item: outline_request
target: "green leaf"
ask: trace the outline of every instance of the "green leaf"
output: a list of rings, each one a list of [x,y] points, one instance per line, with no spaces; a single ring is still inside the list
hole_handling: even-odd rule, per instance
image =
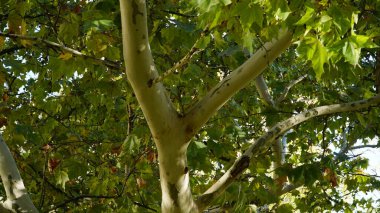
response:
[[[226,6],[232,3],[232,1],[230,0],[220,0],[220,2]]]
[[[127,151],[128,153],[132,153],[137,150],[140,146],[140,140],[136,135],[130,134],[132,135],[128,135],[123,144],[123,146]]]
[[[196,142],[194,142],[196,146],[198,149],[203,149],[208,147],[202,142],[194,141]]]
[[[302,42],[297,50],[302,54],[306,55],[307,59],[311,61],[312,62],[312,66],[315,72],[317,80],[320,80],[322,75],[324,71],[323,67],[326,62],[327,64],[328,58],[327,50],[324,46],[319,40],[313,37],[305,37],[304,41]]]
[[[279,206],[278,207],[276,212],[281,213],[292,213],[294,208],[293,207],[291,204],[283,204]]]
[[[252,3],[248,1],[243,1],[238,3],[235,7],[232,12],[234,15],[239,17],[239,20],[241,25],[243,29],[248,30],[250,30],[249,29],[253,23],[255,23],[259,26],[262,27],[263,19],[263,11],[260,7],[259,5]]]
[[[333,18],[328,15],[323,15],[322,17],[321,15],[320,22],[322,23],[332,20],[332,19]]]
[[[361,48],[358,48],[356,44],[353,42],[349,40],[347,40],[344,45],[342,50],[343,52],[344,58],[345,56],[346,61],[355,66],[357,65],[360,57],[360,54]]]
[[[363,117],[360,113],[356,112],[355,114],[360,123],[363,127],[366,127],[367,125],[367,123]]]
[[[63,39],[66,43],[71,43],[75,38],[76,40],[79,34],[79,25],[80,17],[77,15],[73,13],[70,13],[66,15],[64,20],[65,20],[59,27],[58,34],[59,38]]]
[[[331,6],[333,7],[329,8],[328,13],[333,19],[334,24],[337,28],[340,34],[344,34],[345,33],[350,29],[351,25],[351,11],[347,8],[335,6]]]
[[[220,0],[197,0],[197,4],[201,11],[205,12],[209,12],[211,10],[217,5],[218,5]]]
[[[61,78],[65,73],[65,70],[69,70],[67,68],[67,62],[64,61],[58,58],[52,57],[49,59],[49,63],[48,66],[50,67],[51,71],[52,81],[55,82]]]
[[[312,59],[312,64],[314,69],[316,73],[317,80],[319,80],[321,77],[324,71],[323,65],[324,67],[324,65],[327,61],[328,60],[327,51],[325,47],[323,45],[319,40],[317,40],[316,49],[314,55]]]
[[[281,20],[285,20],[290,14],[291,12],[289,7],[287,3],[287,1],[281,0],[270,0],[269,3],[269,4],[274,12],[275,17]]]
[[[207,47],[207,46],[210,42],[210,40],[211,40],[209,35],[208,35],[204,37],[199,40],[199,42],[197,42],[195,46],[200,49],[203,49]]]
[[[218,11],[215,15],[215,17],[209,28],[211,29],[218,25],[220,23],[218,21],[222,13],[221,9],[220,11]]]
[[[349,40],[355,43],[358,47],[365,48],[377,48],[378,46],[373,42],[371,37],[363,35],[355,35],[357,34],[350,36]]]
[[[221,47],[225,45],[226,42],[224,40],[221,34],[217,31],[215,31],[214,33],[213,31],[213,36],[215,43],[217,47]]]
[[[64,171],[61,170],[59,171],[55,174],[56,182],[56,184],[59,185],[65,190],[65,185],[68,180],[69,182],[69,177],[67,173]]]
[[[242,44],[244,48],[246,48],[249,52],[253,52],[253,42],[254,34],[248,31],[244,31],[246,32],[243,32],[242,39],[243,44],[242,42]]]
[[[314,8],[313,8],[306,6],[306,11],[305,13],[299,21],[294,24],[297,25],[302,25],[306,23],[311,19],[314,17],[315,12]]]

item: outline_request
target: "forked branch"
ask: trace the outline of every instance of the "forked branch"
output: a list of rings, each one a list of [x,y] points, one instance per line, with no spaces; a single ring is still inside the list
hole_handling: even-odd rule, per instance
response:
[[[99,64],[102,64],[110,68],[118,70],[122,70],[122,68],[119,63],[105,59],[102,59],[87,55],[77,50],[68,47],[58,43],[43,39],[38,37],[25,35],[4,33],[0,32],[0,36],[3,37],[13,38],[23,40],[35,41],[36,42],[42,43],[49,47],[56,48],[57,48],[65,52],[67,52],[73,55],[79,56],[85,58],[90,59]]]
[[[158,78],[158,73],[154,64],[149,43],[148,35],[146,3],[140,0],[120,0],[121,19],[122,25],[123,54],[126,67],[126,71],[128,79],[135,93],[154,138],[158,138],[160,133],[170,131],[175,124],[173,121],[179,120],[178,119],[177,113],[170,99],[167,94],[165,89],[162,83],[153,84],[154,79]]]
[[[269,64],[289,47],[291,43],[292,37],[291,33],[287,31],[280,31],[278,38],[266,43],[244,63],[221,81],[212,89],[196,104],[185,114],[185,122],[187,123],[188,137],[191,138],[195,132],[200,129],[203,124],[208,121],[211,116],[227,101],[236,93],[243,88],[252,80],[262,73],[262,72]]]
[[[164,73],[155,79],[153,80],[153,84],[155,84],[162,81],[164,79],[173,73],[177,71],[178,72],[187,64],[189,63],[192,57],[201,52],[202,52],[202,49],[200,49],[197,47],[202,38],[205,36],[208,30],[207,31],[207,27],[206,30],[203,30],[199,37],[192,47],[189,52],[172,67],[169,69]]]
[[[297,125],[312,118],[319,116],[350,111],[355,111],[371,107],[372,106],[380,106],[380,94],[371,98],[354,102],[322,106],[311,109],[289,118],[279,123],[274,126],[262,136],[256,140],[252,140],[252,145],[246,150],[242,156],[238,158],[222,177],[216,182],[202,195],[198,198],[197,203],[199,208],[202,209],[208,205],[216,198],[233,182],[248,168],[252,157],[259,153],[259,151],[271,144],[274,140],[287,131]]]

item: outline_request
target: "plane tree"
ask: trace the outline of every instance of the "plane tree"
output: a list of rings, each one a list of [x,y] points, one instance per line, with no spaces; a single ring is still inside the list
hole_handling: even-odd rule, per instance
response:
[[[367,171],[369,161],[362,155],[355,155],[353,150],[379,147],[380,57],[378,50],[380,32],[379,19],[380,4],[375,1],[341,0],[336,1],[226,0],[160,1],[156,0],[38,1],[2,0],[0,4],[0,76],[2,101],[0,105],[0,163],[2,212],[73,211],[168,212],[272,211],[280,212],[338,210],[353,211],[357,208],[367,209],[376,208],[376,199],[362,195],[379,189],[380,183],[376,174]]]

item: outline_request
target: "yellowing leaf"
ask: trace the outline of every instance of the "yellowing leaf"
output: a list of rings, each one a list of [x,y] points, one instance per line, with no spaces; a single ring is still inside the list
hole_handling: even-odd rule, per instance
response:
[[[2,72],[0,72],[0,85],[3,85],[6,79],[6,77],[4,73]]]
[[[26,35],[27,31],[27,25],[24,19],[21,20],[20,29],[20,34],[22,35]]]
[[[29,47],[32,46],[33,42],[30,40],[26,40],[24,39],[19,42],[25,47]]]
[[[4,41],[5,41],[4,37],[0,37],[0,50],[2,50],[4,45]]]
[[[59,58],[63,60],[67,60],[71,58],[72,58],[72,54],[68,52],[64,52],[60,54],[59,57]]]
[[[21,26],[22,18],[17,14],[13,12],[14,13],[10,13],[8,20],[8,24],[9,32],[12,34],[21,34]]]

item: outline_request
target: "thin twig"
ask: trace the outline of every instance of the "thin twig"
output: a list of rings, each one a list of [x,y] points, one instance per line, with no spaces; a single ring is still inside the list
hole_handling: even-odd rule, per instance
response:
[[[346,173],[346,175],[348,175],[361,176],[365,177],[380,178],[380,176],[376,174],[370,175],[372,174],[368,174],[354,173]]]
[[[121,197],[118,195],[79,195],[79,196],[71,198],[56,206],[55,207],[54,209],[56,210],[67,205],[67,204],[72,202],[76,202],[83,199],[90,198],[99,199],[103,198],[107,199],[111,199]],[[143,204],[136,201],[132,201],[134,205],[136,205],[143,208],[147,209],[154,212],[156,212],[158,211],[148,206]]]
[[[174,15],[182,16],[183,17],[192,18],[197,17],[196,15],[192,15],[184,14],[179,12],[167,10],[161,10],[164,12]]]
[[[11,48],[4,49],[0,51],[0,56],[10,53],[14,52],[15,51],[22,49],[24,49],[24,47],[22,46],[15,46],[13,47],[9,47]]]
[[[162,81],[165,78],[171,74],[176,71],[178,72],[182,69],[185,64],[189,64],[188,63],[193,56],[204,50],[197,48],[197,46],[201,40],[208,32],[208,27],[206,27],[206,29],[202,31],[201,35],[200,36],[194,44],[188,53],[179,61],[172,67],[164,73],[155,79],[153,80],[152,84],[155,84]]]
[[[37,37],[24,35],[14,34],[4,33],[0,32],[0,36],[5,37],[14,38],[24,40],[37,41],[45,44],[50,47],[53,47],[58,48],[66,52],[70,53],[74,55],[84,57],[82,58],[87,58],[104,65],[110,68],[118,70],[123,70],[122,66],[117,62],[111,61],[107,59],[102,59],[87,55],[77,50],[68,47],[58,43],[47,40]]]
[[[355,146],[348,148],[351,150],[357,149],[368,148],[380,148],[380,145],[357,145],[359,146]]]
[[[285,88],[283,92],[280,97],[276,100],[276,104],[277,104],[283,101],[286,97],[290,89],[295,85],[307,77],[306,73],[305,75],[303,75],[297,79],[293,81],[288,85]]]

